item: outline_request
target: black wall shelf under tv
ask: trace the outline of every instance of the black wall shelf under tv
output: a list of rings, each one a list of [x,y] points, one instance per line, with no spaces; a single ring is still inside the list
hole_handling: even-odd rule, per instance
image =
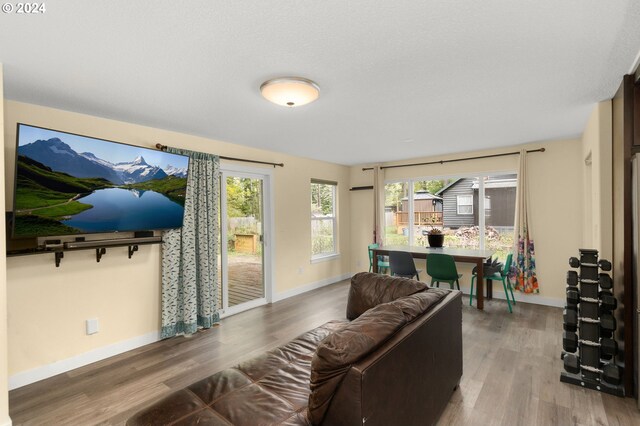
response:
[[[59,267],[61,260],[64,256],[65,252],[71,251],[95,249],[96,253],[96,261],[100,262],[102,256],[106,254],[106,249],[116,247],[128,247],[128,258],[131,258],[134,252],[138,251],[138,247],[142,245],[157,244],[162,243],[162,236],[148,236],[144,237],[139,237],[84,241],[54,242],[37,247],[18,250],[11,250],[7,251],[7,257],[53,253],[56,267]]]

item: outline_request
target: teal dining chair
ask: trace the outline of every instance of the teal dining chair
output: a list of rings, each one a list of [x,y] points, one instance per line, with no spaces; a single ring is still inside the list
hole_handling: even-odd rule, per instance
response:
[[[503,270],[488,275],[484,273],[484,279],[500,281],[502,282],[503,287],[505,295],[508,305],[509,312],[512,313],[512,304],[515,305],[516,303],[513,292],[511,283],[509,277],[509,271],[511,267],[513,255],[511,252],[507,257],[504,266]],[[477,272],[472,275],[471,283],[470,300],[470,306],[472,303],[474,292],[474,283],[477,278]],[[509,291],[511,295],[511,301],[509,295]]]
[[[453,289],[454,282],[457,286],[457,289],[460,290],[459,280],[463,275],[458,274],[455,262],[452,256],[450,255],[438,253],[427,254],[426,263],[427,269],[427,273],[431,278],[431,287],[435,283],[439,287],[440,282],[444,282],[449,283],[451,289]]]
[[[389,271],[390,265],[388,260],[385,260],[385,257],[380,255],[378,258],[378,273],[385,273]],[[373,249],[379,248],[379,244],[376,243],[368,245],[369,264],[370,262],[369,268],[369,272],[372,272],[373,264]]]

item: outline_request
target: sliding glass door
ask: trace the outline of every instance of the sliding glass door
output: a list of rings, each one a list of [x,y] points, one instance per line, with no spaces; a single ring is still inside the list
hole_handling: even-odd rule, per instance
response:
[[[219,306],[224,316],[267,303],[268,277],[269,266],[266,261],[270,258],[270,245],[266,244],[265,232],[270,214],[267,199],[269,176],[255,173],[230,170],[223,170],[221,182],[222,187],[221,196],[221,246],[219,262],[220,269]]]

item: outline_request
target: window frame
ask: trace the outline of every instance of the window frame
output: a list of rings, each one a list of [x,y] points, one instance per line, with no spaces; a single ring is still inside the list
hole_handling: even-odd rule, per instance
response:
[[[485,219],[487,216],[491,216],[491,198],[485,195],[487,194],[485,192],[484,203],[484,209]]]
[[[385,179],[384,185],[395,183],[399,183],[406,182],[409,186],[409,193],[413,195],[415,182],[433,180],[461,179],[466,178],[475,178],[479,179],[478,198],[478,218],[480,226],[482,230],[480,234],[479,249],[484,250],[485,246],[485,233],[486,228],[485,213],[485,196],[486,198],[484,183],[485,178],[495,175],[506,174],[511,174],[516,175],[516,179],[519,179],[518,171],[513,169],[505,169],[501,170],[485,171],[474,172],[445,174],[443,175],[432,175],[401,178]],[[414,234],[414,225],[412,220],[409,224],[409,246],[415,245]],[[412,215],[414,208],[414,201],[412,196],[409,196],[409,201],[408,206]],[[382,236],[387,235],[383,227]]]
[[[310,200],[313,196],[313,184],[324,185],[329,185],[332,189],[332,199],[331,197],[332,211],[330,217],[314,217],[312,212],[310,212],[311,238],[311,263],[316,263],[326,260],[330,260],[339,257],[338,246],[338,237],[337,232],[338,230],[337,215],[338,183],[339,182],[317,179],[312,178],[310,182]],[[333,250],[329,253],[313,254],[313,225],[314,221],[325,221],[330,219],[332,222],[332,232]]]
[[[467,216],[472,215],[474,214],[473,203],[473,195],[457,195],[456,202],[456,210],[458,215],[463,215]],[[470,203],[466,204],[461,204],[460,201],[461,198],[466,198],[470,200]],[[461,205],[463,207],[470,207],[470,212],[461,212],[460,209]]]

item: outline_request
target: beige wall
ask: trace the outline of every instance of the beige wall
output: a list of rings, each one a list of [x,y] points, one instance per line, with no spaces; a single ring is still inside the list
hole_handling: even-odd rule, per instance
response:
[[[127,259],[126,248],[109,249],[99,264],[95,261],[95,253],[90,250],[67,253],[59,268],[55,268],[52,255],[13,257],[7,261],[9,365],[10,375],[43,366],[113,344],[158,331],[160,324],[160,252],[158,246],[143,246],[131,259]],[[349,168],[341,166],[163,130],[11,101],[5,101],[5,182],[7,206],[12,202],[16,122],[20,122],[149,147],[156,143],[222,155],[285,163],[285,167],[274,169],[275,230],[274,281],[276,293],[291,291],[302,286],[332,279],[349,273]],[[311,177],[338,181],[339,259],[310,264],[310,202],[309,187]],[[88,318],[99,318],[101,332],[90,336],[84,334],[84,321]]]
[[[612,259],[613,247],[612,177],[612,102],[609,100],[601,102],[595,106],[590,116],[582,137],[582,157],[584,206],[583,235],[583,248],[594,248],[600,251],[600,258]]]
[[[8,381],[7,338],[7,309],[6,266],[5,221],[1,219],[0,224],[0,425],[5,425],[10,424],[8,408]],[[0,187],[0,212],[4,211],[4,182]],[[3,94],[3,71],[2,64],[0,64],[0,100],[4,99]],[[3,128],[4,118],[4,105],[0,102],[0,129]],[[0,164],[3,164],[4,154],[3,150],[0,154]],[[0,145],[4,140],[4,134],[0,134]],[[0,179],[4,179],[1,174]]]
[[[531,213],[531,226],[536,245],[536,259],[540,289],[540,295],[526,295],[533,303],[540,302],[561,305],[564,297],[565,285],[564,279],[568,266],[567,261],[570,256],[574,256],[582,243],[582,232],[581,215],[582,197],[582,145],[580,140],[563,140],[544,143],[535,143],[509,148],[508,151],[546,147],[546,152],[529,154]],[[487,159],[385,170],[385,180],[408,178],[450,176],[480,172],[515,171],[518,166],[518,156],[508,156]],[[368,268],[367,244],[371,242],[372,214],[372,191],[354,191],[351,196],[351,252],[352,270],[356,271]],[[362,166],[351,167],[351,186],[372,185],[372,171],[361,171]],[[502,152],[506,150],[489,150],[449,156],[414,159],[410,162],[426,162],[469,155],[474,156]],[[464,264],[458,264],[458,270],[464,275],[461,281],[462,287],[470,287],[471,268]],[[425,264],[417,265],[423,269]]]

